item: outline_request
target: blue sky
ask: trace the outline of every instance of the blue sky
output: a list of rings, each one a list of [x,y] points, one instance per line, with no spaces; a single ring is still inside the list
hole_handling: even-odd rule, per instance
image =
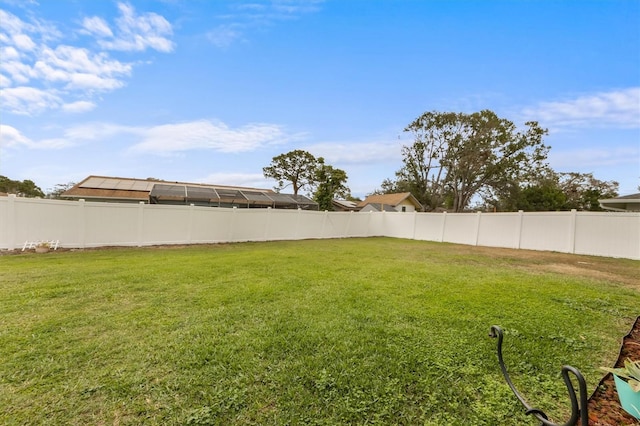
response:
[[[621,194],[635,193],[640,182],[640,1],[612,1],[276,0],[234,1],[177,0],[105,1],[58,0],[54,1],[0,0],[0,174],[16,180],[31,179],[45,191],[60,183],[77,182],[91,174],[271,188],[275,183],[262,177],[262,170],[275,155],[302,148],[347,172],[352,193],[361,197],[371,192],[402,166],[400,148],[412,140],[402,129],[425,111],[473,112],[488,108],[522,127],[527,120],[537,120],[551,132],[545,141],[551,148],[549,163],[558,172],[592,172],[598,179],[619,181]]]

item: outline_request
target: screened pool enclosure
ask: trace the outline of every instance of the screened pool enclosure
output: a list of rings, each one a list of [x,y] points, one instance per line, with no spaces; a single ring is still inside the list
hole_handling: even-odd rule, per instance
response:
[[[306,210],[318,210],[318,204],[305,196],[254,190],[247,190],[195,185],[177,184],[155,183],[149,194],[149,202],[153,204],[192,205],[218,207],[257,208],[301,209]]]

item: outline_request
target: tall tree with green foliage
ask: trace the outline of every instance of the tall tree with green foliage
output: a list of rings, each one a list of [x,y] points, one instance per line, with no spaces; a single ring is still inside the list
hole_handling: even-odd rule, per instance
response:
[[[319,210],[332,210],[332,200],[338,196],[344,198],[350,198],[350,190],[346,185],[348,177],[345,171],[326,164],[321,157],[316,171],[315,184],[315,190],[312,198],[319,204]]]
[[[23,181],[12,180],[4,176],[0,176],[0,192],[15,194],[19,196],[32,198],[45,196],[44,192],[32,181],[27,179]]]
[[[297,195],[300,190],[304,188],[311,189],[315,181],[318,164],[318,160],[313,155],[306,151],[300,150],[296,150],[273,157],[270,165],[263,168],[263,175],[267,178],[274,178],[279,184],[275,188],[278,192],[291,185],[294,195]]]
[[[547,167],[545,162],[549,148],[541,141],[547,131],[539,126],[537,122],[527,122],[525,131],[519,131],[511,121],[500,118],[492,111],[484,110],[472,114],[445,112],[426,112],[406,127],[405,131],[413,134],[415,142],[402,148],[403,166],[396,174],[397,181],[409,189],[428,210],[446,206],[457,212],[465,210],[474,195],[492,199],[507,181],[525,181]]]

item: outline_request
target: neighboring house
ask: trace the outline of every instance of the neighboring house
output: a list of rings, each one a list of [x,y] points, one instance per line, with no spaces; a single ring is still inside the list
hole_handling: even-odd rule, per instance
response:
[[[403,193],[385,194],[369,196],[358,204],[359,211],[363,212],[370,211],[388,211],[405,212],[422,211],[423,207],[413,195],[409,192]]]
[[[640,211],[640,193],[636,193],[638,194],[633,194],[610,199],[606,199],[598,200],[602,208],[606,210],[617,211]]]
[[[333,211],[342,211],[340,212],[349,211],[358,211],[357,202],[352,201],[348,200],[339,200],[333,199],[335,200],[332,200]]]
[[[61,198],[82,199],[89,201],[116,202],[142,202],[154,204],[193,205],[216,207],[261,208],[270,207],[274,208],[318,210],[318,204],[305,196],[289,194],[277,193],[271,190],[243,187],[180,182],[172,182],[153,179],[143,179],[97,176],[90,176],[61,194]]]

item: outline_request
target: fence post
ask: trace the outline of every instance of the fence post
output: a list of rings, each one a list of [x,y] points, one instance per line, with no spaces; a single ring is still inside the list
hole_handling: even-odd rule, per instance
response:
[[[325,230],[326,226],[326,222],[328,217],[328,210],[324,210],[323,218],[322,223],[321,229],[320,238],[326,238]]]
[[[78,219],[77,223],[78,229],[78,234],[79,244],[80,248],[84,249],[86,245],[86,220],[85,199],[78,199]]]
[[[477,218],[476,223],[475,241],[474,245],[477,246],[478,244],[479,239],[480,227],[482,212],[480,211],[478,211],[476,215]]]
[[[570,213],[571,213],[570,225],[569,230],[569,253],[575,254],[575,247],[576,225],[577,211],[576,209],[572,209]]]
[[[417,216],[417,212],[415,209],[413,212],[413,225],[412,240],[416,240],[416,228]]]
[[[235,241],[234,236],[235,238],[234,232],[235,234],[235,226],[237,219],[237,215],[238,207],[234,205],[232,209],[232,213],[231,226],[229,227],[229,231],[228,242],[232,242]]]
[[[6,229],[8,240],[8,249],[12,251],[16,249],[15,240],[15,231],[16,227],[15,218],[15,208],[16,194],[8,194],[7,216],[7,220]]]
[[[144,207],[144,201],[140,201],[139,204],[138,208],[137,227],[137,246],[140,247],[142,246],[143,233]]]
[[[294,240],[298,240],[299,238],[299,232],[301,219],[302,209],[299,207],[298,206],[296,218],[296,223],[294,235]]]
[[[524,213],[523,210],[518,210],[518,228],[516,233],[514,234],[516,235],[515,248],[520,249],[521,247],[522,234],[523,226],[523,217]]]
[[[187,243],[190,244],[192,243],[193,225],[194,210],[195,206],[192,202],[189,206],[188,218],[187,239]]]
[[[445,210],[443,213],[442,227],[441,229],[440,242],[444,242],[444,237],[446,225],[447,213]]]
[[[265,241],[269,241],[269,229],[271,225],[271,221],[272,207],[268,206],[267,209],[265,225],[264,235],[263,237]]]

